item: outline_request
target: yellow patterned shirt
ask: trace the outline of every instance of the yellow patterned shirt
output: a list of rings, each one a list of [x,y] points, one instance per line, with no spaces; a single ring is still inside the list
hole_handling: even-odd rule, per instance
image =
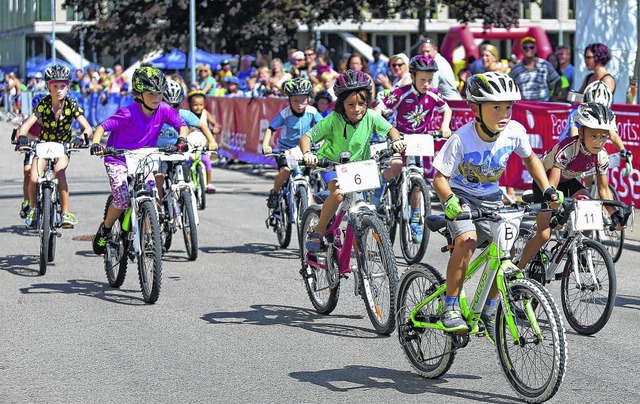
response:
[[[71,125],[76,118],[84,114],[83,109],[77,104],[75,100],[68,97],[65,98],[62,111],[58,120],[55,119],[52,103],[52,99],[51,95],[47,95],[40,102],[34,112],[36,116],[41,123],[40,140],[44,141],[67,142],[71,141],[72,131]]]

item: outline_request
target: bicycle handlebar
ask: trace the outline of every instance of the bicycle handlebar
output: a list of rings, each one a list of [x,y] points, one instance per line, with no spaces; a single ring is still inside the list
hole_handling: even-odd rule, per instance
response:
[[[450,221],[463,220],[473,220],[490,219],[494,220],[499,219],[500,214],[507,213],[523,212],[529,214],[537,214],[549,210],[548,203],[521,204],[508,206],[496,209],[491,209],[473,208],[469,211],[462,212],[457,217],[452,219],[445,216],[446,220]]]

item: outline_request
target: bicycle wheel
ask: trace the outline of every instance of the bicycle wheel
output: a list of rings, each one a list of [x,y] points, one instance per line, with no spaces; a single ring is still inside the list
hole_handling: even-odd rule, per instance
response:
[[[624,245],[625,234],[624,230],[616,231],[617,230],[610,231],[607,226],[602,230],[594,231],[593,238],[598,241],[607,249],[611,256],[614,263],[620,259]],[[619,195],[614,187],[609,183],[609,188],[614,200],[620,201]],[[593,199],[600,199],[599,193],[596,184],[592,188],[591,195]],[[605,224],[610,224],[611,222],[608,215],[603,208],[603,216]]]
[[[158,218],[160,226],[161,242],[163,252],[168,252],[172,244],[173,231],[168,215],[170,211],[175,211],[173,207],[169,205],[166,199],[161,203],[163,204],[164,214],[161,214],[159,218]],[[169,190],[165,189],[165,192],[172,192]]]
[[[278,210],[276,214],[276,227],[275,229],[279,245],[282,249],[287,248],[290,243],[292,229],[292,225],[288,219],[288,205],[286,197],[281,197]]]
[[[409,206],[403,207],[403,211],[400,215],[400,230],[401,234],[400,241],[403,256],[407,264],[411,265],[421,261],[426,251],[429,241],[430,231],[427,227],[425,217],[431,215],[431,204],[428,186],[425,180],[419,177],[410,177],[411,185],[406,200]],[[421,241],[417,242],[412,237],[411,221],[412,213],[411,203],[413,192],[417,192],[419,200],[418,208],[420,212],[420,219],[419,224],[422,228],[423,234]]]
[[[56,232],[58,231],[53,230],[54,232],[49,239],[49,248],[47,260],[49,263],[55,260],[56,247],[57,243],[57,237],[58,239]],[[52,203],[52,212],[51,219],[52,217],[51,225],[51,229],[56,229],[56,216],[58,216],[59,201],[55,203]],[[61,222],[57,221],[58,225]]]
[[[128,261],[126,241],[126,233],[123,231],[121,221],[122,223],[123,214],[114,223],[105,249],[104,260],[105,271],[109,285],[114,288],[119,288],[125,280]],[[109,195],[106,203],[103,217],[106,218],[108,209],[112,202],[113,196]]]
[[[183,237],[188,258],[191,262],[196,259],[198,255],[198,239],[197,228],[193,206],[192,195],[189,191],[183,191],[180,196],[179,203],[181,214]]]
[[[53,226],[52,228],[53,212],[53,207],[51,199],[52,189],[45,187],[42,188],[41,205],[41,216],[39,222],[40,244],[39,271],[39,275],[46,275],[47,267],[49,257],[50,239],[52,236]]]
[[[518,338],[514,339],[507,325],[504,305],[500,304],[497,311],[495,342],[499,362],[508,381],[520,397],[527,402],[536,403],[548,400],[557,392],[565,374],[567,358],[567,344],[565,332],[558,309],[549,292],[536,281],[522,278],[514,280],[507,286],[509,290],[507,296],[512,315],[518,331]],[[537,327],[533,326],[526,315],[515,313],[525,313],[527,302],[537,321]]]
[[[309,205],[307,188],[303,186],[299,185],[296,190],[295,196],[296,214],[296,221],[298,229],[298,233],[300,234],[301,225],[302,221],[302,217],[308,206]]]
[[[198,209],[204,210],[206,206],[206,197],[207,179],[206,170],[203,163],[200,161],[196,164],[195,173],[196,178],[195,190],[194,188],[197,204]]]
[[[397,303],[398,311],[398,338],[406,357],[417,373],[426,378],[436,378],[446,373],[452,365],[455,358],[455,352],[451,335],[440,330],[429,328],[415,328],[409,316],[411,311],[428,296],[444,283],[442,275],[434,268],[427,264],[417,264],[408,268],[399,282]],[[423,321],[427,321],[438,316],[444,306],[445,295],[443,293],[439,298],[432,301],[421,309],[415,318]]]
[[[311,302],[318,313],[323,314],[330,314],[335,308],[338,302],[340,287],[340,279],[338,274],[337,263],[334,256],[330,253],[324,253],[326,258],[330,258],[323,269],[306,263],[307,251],[305,244],[307,230],[316,226],[320,216],[321,206],[317,205],[312,205],[306,209],[302,216],[301,229],[301,236],[299,239],[302,266],[301,273],[303,275],[305,287]]]
[[[360,273],[361,293],[369,317],[374,327],[378,333],[385,335],[391,334],[395,328],[395,303],[398,277],[395,258],[387,230],[378,217],[371,214],[363,214],[359,224],[360,244],[363,260],[358,265]]]
[[[138,266],[139,278],[144,301],[147,303],[152,303],[156,302],[160,294],[162,269],[161,259],[162,253],[161,240],[159,227],[155,209],[151,200],[143,200],[138,207],[138,232],[140,240],[140,246],[141,250],[137,260]]]
[[[591,335],[596,333],[604,327],[610,318],[615,304],[616,292],[616,276],[615,267],[610,255],[600,243],[590,239],[584,239],[578,249],[578,271],[579,283],[574,270],[571,256],[568,254],[561,282],[561,295],[563,311],[568,322],[575,331],[584,335]],[[594,276],[592,276],[591,270],[588,266],[590,259]]]

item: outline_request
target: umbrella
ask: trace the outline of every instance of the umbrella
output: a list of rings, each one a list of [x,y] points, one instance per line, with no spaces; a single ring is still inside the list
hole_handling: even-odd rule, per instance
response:
[[[186,59],[187,57],[185,53],[177,49],[173,49],[170,53],[161,56],[150,61],[153,66],[162,69],[167,69],[171,70],[182,69],[186,68]],[[213,69],[216,69],[220,62],[225,59],[233,59],[233,56],[228,54],[211,54],[197,48],[195,52],[196,56],[196,65],[207,64]]]

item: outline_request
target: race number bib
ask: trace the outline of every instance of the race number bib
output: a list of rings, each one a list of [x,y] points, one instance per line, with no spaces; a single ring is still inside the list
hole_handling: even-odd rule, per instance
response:
[[[287,164],[290,169],[294,169],[298,167],[298,161],[302,160],[303,158],[303,154],[299,146],[296,146],[296,147],[289,149],[285,151],[285,156],[287,163]]]
[[[435,155],[434,141],[433,137],[428,135],[414,134],[411,134],[403,136],[407,146],[406,147],[405,154],[408,156],[421,156],[419,157],[429,156],[431,157]]]
[[[44,142],[36,144],[36,154],[38,158],[52,159],[61,157],[65,155],[65,148],[62,143],[54,142]]]
[[[378,167],[375,160],[363,160],[365,161],[354,162],[341,165],[336,165],[336,173],[341,193],[357,192],[366,190],[375,189],[380,187],[380,180],[378,172]]]
[[[602,208],[602,202],[597,200],[578,200],[576,203],[576,207],[572,214],[572,218],[575,230],[602,230],[604,227]]]
[[[518,235],[520,225],[522,218],[522,213],[518,212],[513,212],[509,213],[500,213],[501,220],[489,223],[494,243],[503,251],[509,251],[513,245]]]

